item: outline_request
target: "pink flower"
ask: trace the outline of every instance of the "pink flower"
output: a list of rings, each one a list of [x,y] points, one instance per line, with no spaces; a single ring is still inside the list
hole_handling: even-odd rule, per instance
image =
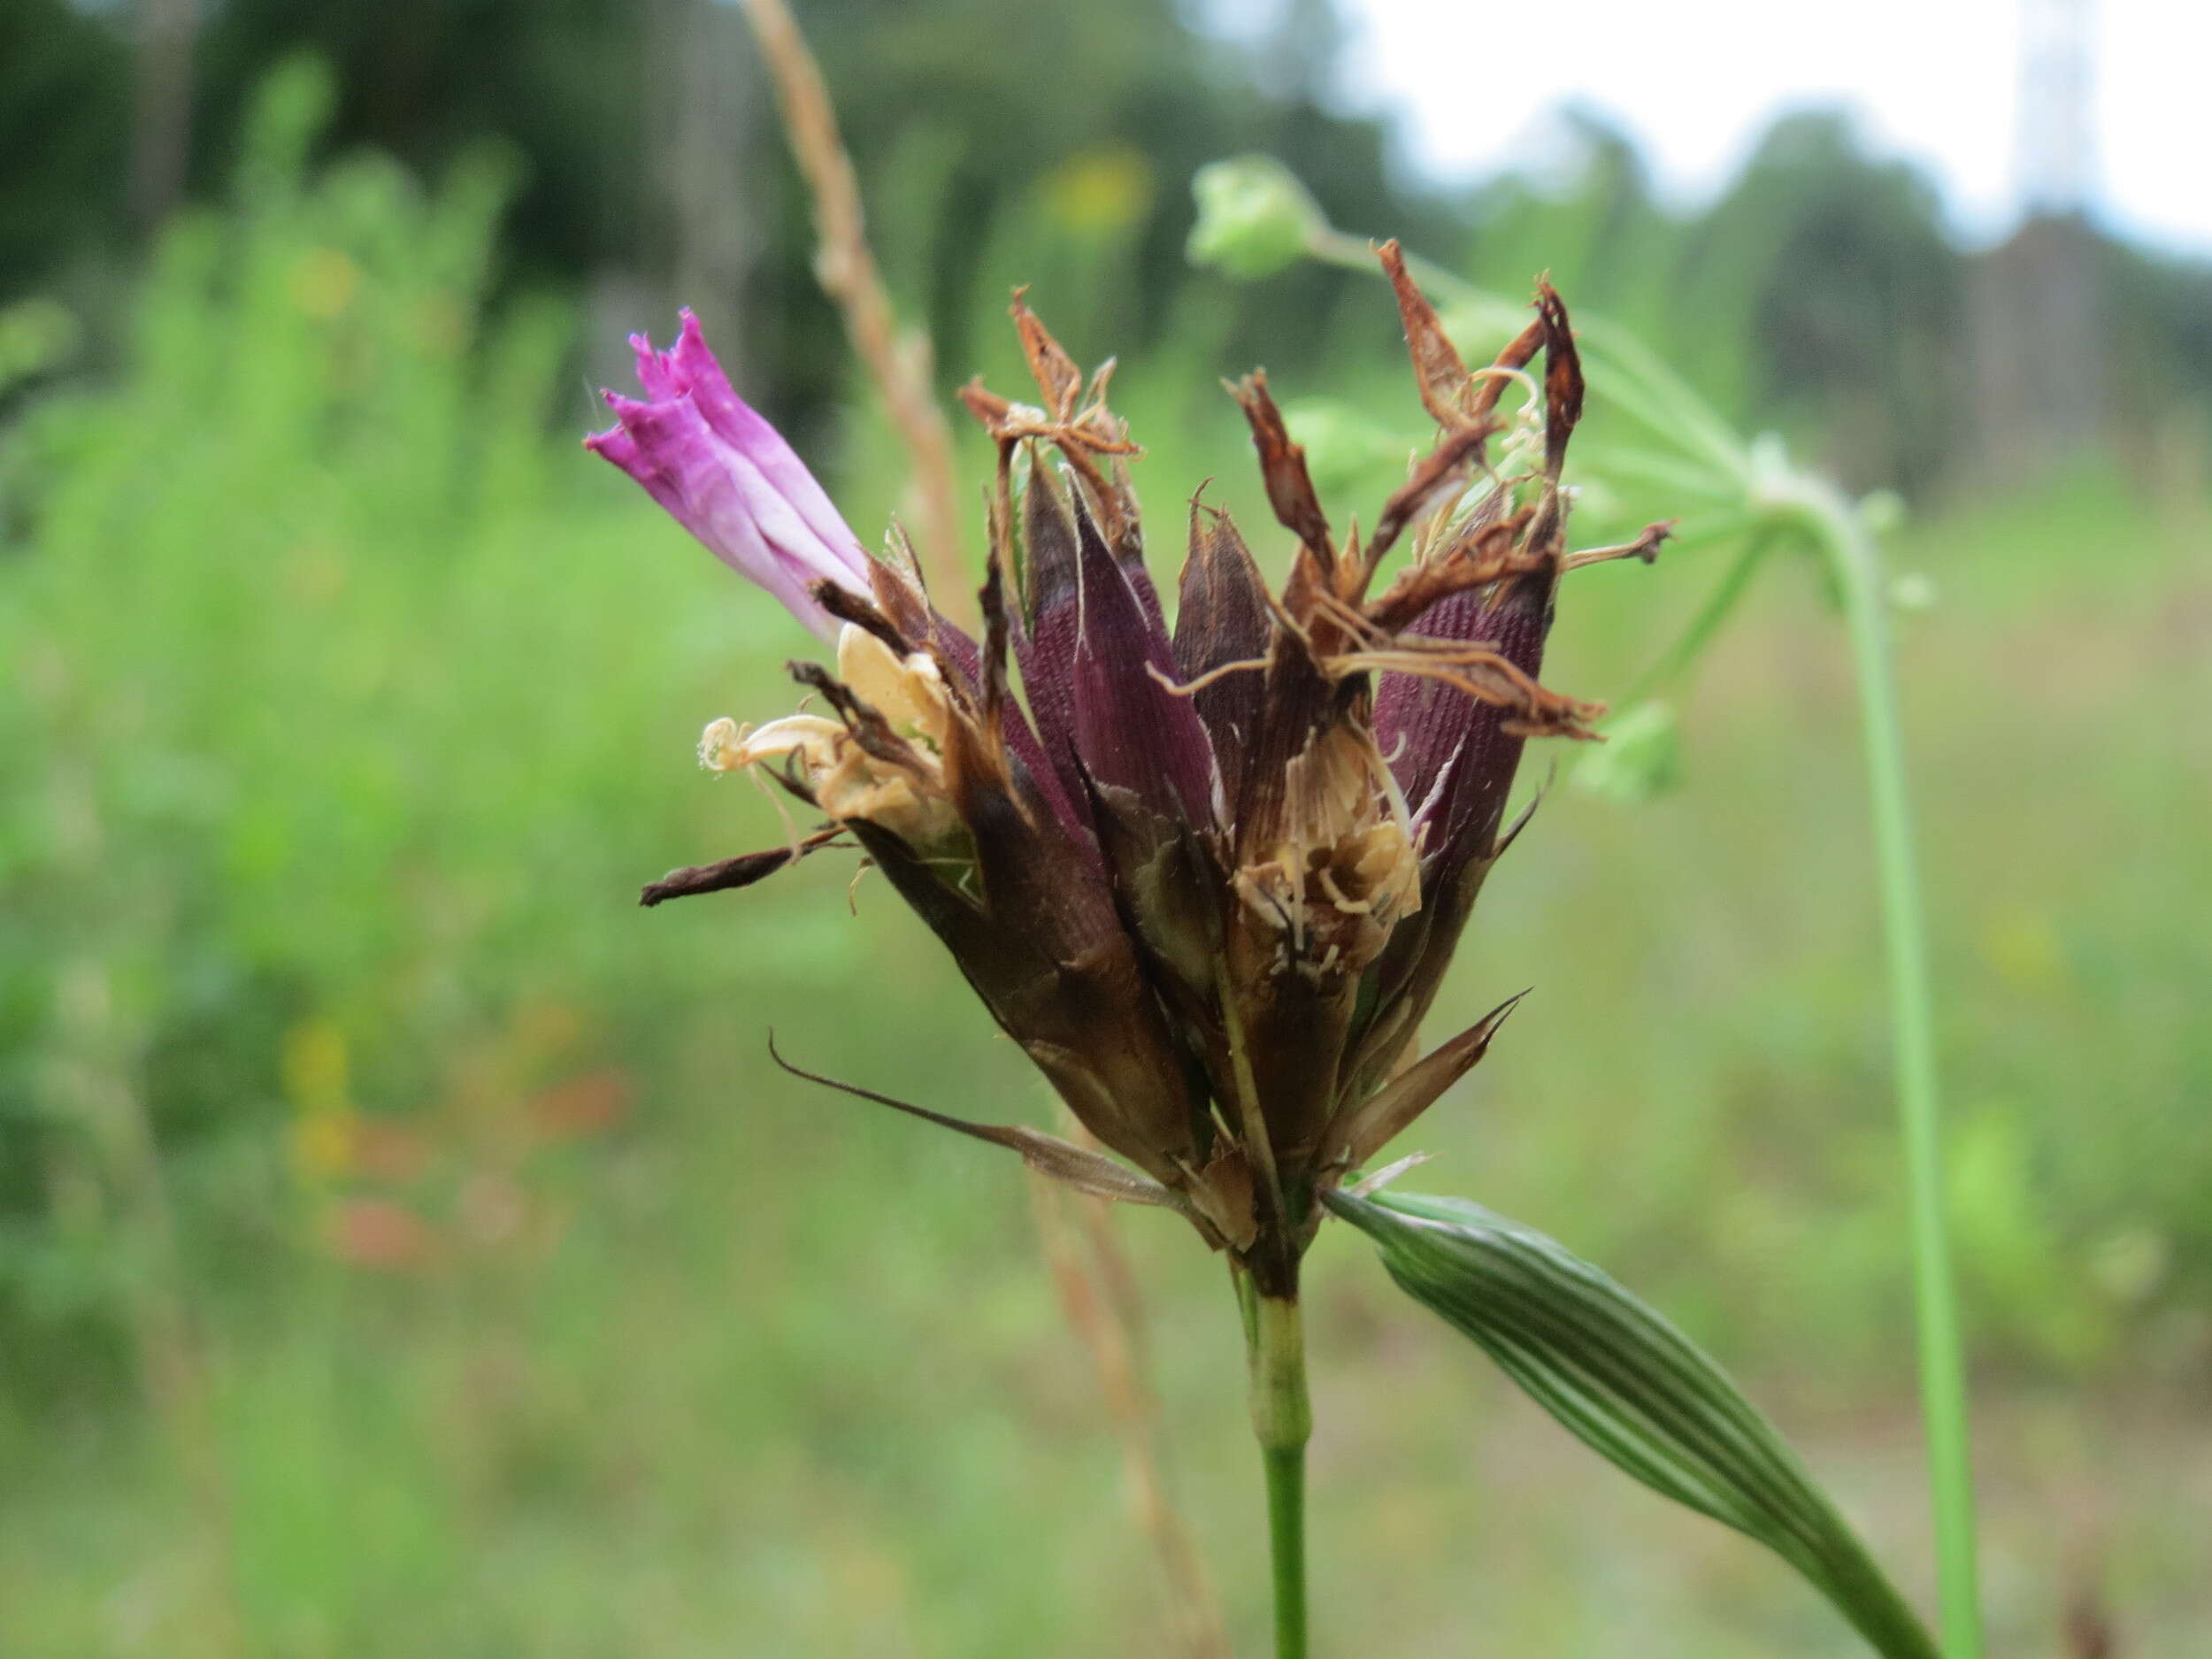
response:
[[[811,594],[814,585],[826,580],[863,595],[868,595],[871,558],[803,463],[770,424],[736,395],[705,341],[695,316],[686,309],[674,348],[657,352],[644,334],[630,336],[647,402],[603,392],[619,425],[586,438],[586,447],[622,468],[716,557],[776,596],[795,616],[826,641],[836,635],[837,625]]]

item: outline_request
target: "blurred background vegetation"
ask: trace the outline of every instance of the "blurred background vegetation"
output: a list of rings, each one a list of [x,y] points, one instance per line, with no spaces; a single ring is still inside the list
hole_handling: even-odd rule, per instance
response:
[[[790,432],[865,535],[902,506],[902,465],[810,278],[808,218],[740,21],[710,0],[340,0],[117,8],[16,0],[1,15],[0,511],[0,1651],[18,1655],[1151,1654],[1166,1624],[1086,1361],[1060,1318],[1013,1171],[769,1069],[765,1028],[806,1062],[954,1110],[1042,1114],[1041,1089],[884,888],[814,864],[747,895],[639,912],[640,880],[781,836],[769,806],[689,765],[704,720],[781,710],[800,634],[576,447],[627,333],[695,304],[743,388]],[[1581,117],[1565,153],[1470,194],[1408,182],[1380,126],[1321,96],[1336,25],[1318,3],[1232,45],[1158,0],[1113,9],[850,1],[807,6],[900,302],[933,335],[941,379],[1018,383],[1003,297],[1018,280],[1079,357],[1115,354],[1156,523],[1206,477],[1256,537],[1268,522],[1220,375],[1265,362],[1333,503],[1372,506],[1422,430],[1384,291],[1318,265],[1241,285],[1186,262],[1194,170],[1240,150],[1280,157],[1345,228],[1404,240],[1508,294],[1547,267],[1572,303],[1637,328],[1728,414],[1909,505],[1892,557],[1914,579],[1902,659],[1934,896],[1998,1650],[2055,1654],[2069,1601],[2100,1600],[2136,1654],[2201,1651],[2212,1360],[2212,1024],[2204,1019],[2212,757],[2195,712],[2212,694],[2212,272],[2048,216],[1987,250],[1956,245],[1929,183],[1817,110],[1779,120],[1718,199],[1688,211],[1655,194],[1628,137]],[[1814,571],[1781,571],[1681,696],[1681,787],[1635,804],[1561,788],[1494,883],[1440,1019],[1538,987],[1474,1082],[1422,1126],[1448,1184],[1555,1233],[1681,1317],[1794,1431],[1909,1585],[1926,1588],[1885,1026],[1847,661]],[[1851,1651],[1825,1613],[1752,1549],[1617,1482],[1387,1289],[1357,1243],[1333,1237],[1316,1257],[1317,1638],[1325,1650],[1740,1656]],[[1262,1573],[1226,1288],[1171,1222],[1128,1221],[1179,1489],[1239,1632],[1259,1629]],[[1694,544],[1655,570],[1603,568],[1571,588],[1550,679],[1600,697],[1628,687],[1718,573]]]

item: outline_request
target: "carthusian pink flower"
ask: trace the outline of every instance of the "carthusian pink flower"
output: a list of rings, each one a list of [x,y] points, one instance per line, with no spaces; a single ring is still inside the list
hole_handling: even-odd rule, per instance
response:
[[[657,352],[643,334],[630,336],[646,401],[603,393],[619,425],[587,439],[585,446],[623,468],[698,540],[729,565],[771,592],[818,634],[832,639],[838,626],[812,595],[823,581],[865,595],[871,559],[811,473],[773,426],[737,396],[704,340],[695,315],[686,310],[674,348]]]
[[[1298,543],[1275,596],[1227,515],[1194,504],[1172,631],[1146,564],[1125,426],[1025,303],[1014,311],[1041,403],[1019,405],[972,384],[963,396],[999,450],[980,642],[933,609],[906,553],[867,558],[790,449],[731,393],[688,316],[673,353],[639,352],[649,403],[611,397],[622,428],[593,440],[715,550],[836,641],[836,670],[795,665],[816,706],[756,727],[717,720],[700,744],[710,769],[760,768],[823,820],[787,846],[675,872],[646,890],[646,902],[749,884],[825,846],[856,845],[951,950],[975,991],[1116,1161],[1029,1129],[926,1117],[1002,1144],[1086,1190],[1175,1209],[1270,1297],[1289,1297],[1326,1196],[1478,1061],[1509,1004],[1420,1057],[1416,1040],[1485,875],[1513,837],[1502,815],[1525,738],[1586,735],[1597,710],[1537,681],[1561,574],[1592,557],[1651,553],[1664,530],[1597,556],[1568,553],[1561,465],[1582,404],[1582,377],[1564,307],[1547,285],[1530,326],[1486,369],[1468,371],[1390,245],[1384,250],[1436,442],[1374,518],[1365,543],[1333,529],[1261,373],[1233,388],[1249,421],[1272,510]],[[1498,418],[1501,396],[1518,384],[1530,395],[1517,423]],[[1410,555],[1387,582],[1379,567],[1402,544]],[[1495,467],[1486,441],[1512,426]]]

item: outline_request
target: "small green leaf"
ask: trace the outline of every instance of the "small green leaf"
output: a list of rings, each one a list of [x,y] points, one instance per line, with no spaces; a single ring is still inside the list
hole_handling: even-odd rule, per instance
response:
[[[1367,1200],[1340,1191],[1327,1195],[1329,1209],[1371,1236],[1398,1285],[1480,1346],[1507,1373],[1577,1437],[1646,1485],[1770,1547],[1812,1582],[1886,1659],[1939,1659],[1931,1636],[1778,1432],[1686,1335],[1613,1280],[1548,1237],[1463,1200],[1386,1192]]]

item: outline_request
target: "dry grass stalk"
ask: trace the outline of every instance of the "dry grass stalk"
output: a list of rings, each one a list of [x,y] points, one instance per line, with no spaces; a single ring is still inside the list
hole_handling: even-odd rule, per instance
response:
[[[961,553],[960,511],[949,425],[933,393],[929,341],[918,330],[901,335],[879,271],[866,240],[860,192],[819,68],[783,0],[744,0],[747,15],[776,82],[785,130],[810,194],[820,238],[815,269],[821,286],[841,310],[852,343],[873,380],[892,424],[910,453],[918,503],[919,553],[938,608],[953,619],[971,626],[975,620],[968,576]]]
[[[1159,1447],[1159,1406],[1147,1380],[1141,1321],[1133,1279],[1115,1237],[1105,1202],[1066,1193],[1051,1181],[1033,1172],[1030,1189],[1036,1228],[1066,1316],[1088,1348],[1121,1446],[1133,1511],[1151,1541],[1169,1596],[1171,1622],[1179,1651],[1193,1659],[1231,1659],[1232,1651],[1220,1608],[1194,1538],[1169,1496]]]

